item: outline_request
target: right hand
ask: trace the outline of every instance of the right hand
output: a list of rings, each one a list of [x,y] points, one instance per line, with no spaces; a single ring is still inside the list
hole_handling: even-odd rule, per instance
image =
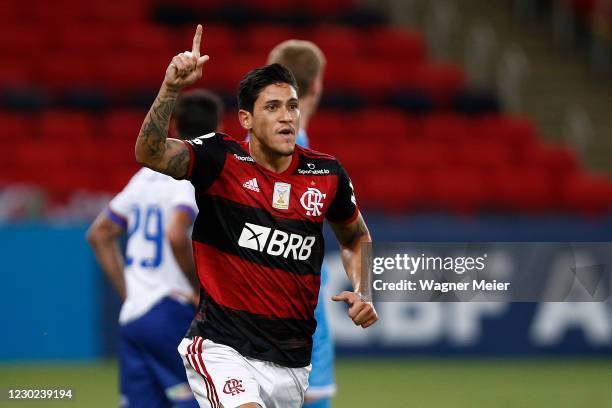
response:
[[[205,62],[210,59],[208,55],[200,56],[200,46],[202,34],[202,26],[198,24],[193,40],[192,51],[187,51],[174,56],[166,71],[164,82],[167,88],[177,91],[194,83],[202,77],[202,68]]]

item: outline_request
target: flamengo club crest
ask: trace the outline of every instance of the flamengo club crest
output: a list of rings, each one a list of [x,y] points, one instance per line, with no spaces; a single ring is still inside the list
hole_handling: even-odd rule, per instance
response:
[[[300,202],[303,207],[307,210],[306,213],[307,216],[319,216],[322,214],[320,209],[323,207],[323,200],[327,196],[319,190],[310,186],[305,193],[301,197]]]
[[[227,379],[224,386],[222,391],[226,394],[229,394],[233,396],[243,392],[245,392],[245,390],[242,385],[242,380],[231,379]]]

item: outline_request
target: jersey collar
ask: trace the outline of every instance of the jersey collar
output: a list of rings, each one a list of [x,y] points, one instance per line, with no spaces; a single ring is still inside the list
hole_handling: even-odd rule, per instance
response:
[[[291,162],[288,168],[281,173],[277,173],[262,166],[255,161],[255,165],[263,171],[275,176],[286,176],[291,174],[294,172],[298,165],[299,160],[299,156],[298,152],[299,146],[296,144],[292,155]],[[250,155],[250,148],[248,138],[240,143],[242,148]]]

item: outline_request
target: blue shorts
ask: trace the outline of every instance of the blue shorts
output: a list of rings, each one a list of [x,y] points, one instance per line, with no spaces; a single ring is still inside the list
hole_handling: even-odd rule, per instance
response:
[[[335,354],[333,341],[327,320],[325,306],[326,300],[323,288],[326,283],[327,270],[324,266],[321,271],[322,275],[322,283],[317,306],[315,310],[315,317],[317,321],[317,327],[313,337],[312,368],[309,378],[309,387],[306,392],[307,399],[330,399],[335,393],[336,388],[334,374],[334,360]],[[304,407],[310,407],[315,405],[307,404]]]
[[[197,408],[198,405],[187,382],[185,370],[180,356],[176,348],[183,338],[195,314],[195,308],[168,297],[161,300],[143,316],[120,327],[120,341],[119,354],[121,401],[121,407],[137,408],[142,407],[152,408],[163,407]]]

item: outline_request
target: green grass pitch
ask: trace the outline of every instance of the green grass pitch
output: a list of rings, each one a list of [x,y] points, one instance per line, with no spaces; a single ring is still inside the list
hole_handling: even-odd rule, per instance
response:
[[[505,359],[418,359],[397,358],[393,359],[342,359],[337,362],[337,372],[338,394],[334,402],[334,408],[366,407],[481,408],[549,407],[562,408],[612,408],[612,359],[515,360]],[[6,395],[6,387],[71,387],[74,391],[74,400],[70,402],[12,402],[0,398],[0,408],[9,407],[27,408],[32,407],[83,407],[92,408],[117,406],[117,367],[114,361],[96,363],[18,364],[0,364],[0,387]]]

